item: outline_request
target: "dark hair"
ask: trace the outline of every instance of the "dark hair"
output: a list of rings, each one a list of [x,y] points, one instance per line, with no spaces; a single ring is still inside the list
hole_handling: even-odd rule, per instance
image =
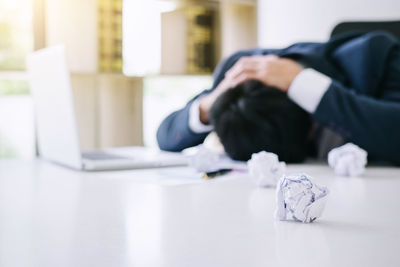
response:
[[[236,160],[248,160],[252,153],[256,153],[263,150],[277,154],[280,160],[288,162],[299,162],[304,160],[307,154],[307,137],[311,127],[311,117],[303,110],[288,98],[284,92],[272,87],[268,87],[257,81],[252,80],[244,83],[234,88],[228,90],[217,98],[210,111],[210,120],[227,154],[232,158]]]

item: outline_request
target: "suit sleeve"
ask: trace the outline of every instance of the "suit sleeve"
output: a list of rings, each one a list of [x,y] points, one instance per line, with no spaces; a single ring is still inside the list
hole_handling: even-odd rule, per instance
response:
[[[164,119],[158,129],[157,134],[157,139],[160,149],[168,151],[172,151],[177,152],[189,147],[197,145],[203,142],[208,133],[209,132],[201,133],[196,133],[191,130],[189,126],[189,114],[191,105],[194,99],[184,107],[184,108],[174,112]],[[204,94],[208,91],[204,91],[203,93],[198,96]]]
[[[313,115],[316,120],[328,127],[339,133],[344,137],[368,151],[369,155],[385,160],[400,164],[400,103],[381,99],[377,99],[364,95],[358,94],[353,90],[347,88],[337,81],[333,80],[328,89],[322,97]]]

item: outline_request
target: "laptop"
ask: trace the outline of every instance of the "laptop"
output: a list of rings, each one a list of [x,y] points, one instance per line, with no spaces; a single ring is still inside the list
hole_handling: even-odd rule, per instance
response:
[[[65,166],[80,170],[91,171],[148,168],[187,165],[187,160],[181,153],[164,152],[154,149],[143,147],[133,147],[113,148],[96,151],[82,152],[80,146],[69,71],[67,66],[65,49],[62,45],[47,48],[37,51],[28,56],[27,61],[27,65],[31,94],[33,98],[36,124],[36,130],[39,153],[42,158]]]

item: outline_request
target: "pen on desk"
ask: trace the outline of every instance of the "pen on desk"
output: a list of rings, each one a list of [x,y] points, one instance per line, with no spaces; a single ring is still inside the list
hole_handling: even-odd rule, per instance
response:
[[[219,170],[208,172],[204,172],[202,175],[203,179],[208,179],[217,178],[215,177],[220,176],[230,172],[231,171],[233,170],[231,169],[219,169]]]

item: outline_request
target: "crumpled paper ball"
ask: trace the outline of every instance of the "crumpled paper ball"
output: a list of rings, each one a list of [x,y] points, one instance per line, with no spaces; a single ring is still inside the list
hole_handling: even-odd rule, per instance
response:
[[[277,183],[281,177],[285,172],[286,166],[285,162],[279,162],[277,154],[267,152],[262,150],[261,152],[252,154],[251,159],[247,161],[248,171],[251,178],[257,186],[264,187],[275,187]]]
[[[275,218],[281,220],[292,220],[305,223],[309,223],[320,217],[324,209],[327,197],[329,191],[326,187],[315,184],[311,179],[311,177],[305,174],[294,174],[296,175],[283,176],[280,180],[277,187],[277,208],[275,214]]]
[[[196,150],[191,152],[191,154],[187,156],[188,160],[188,165],[193,168],[200,172],[207,172],[216,170],[219,167],[216,164],[221,156],[219,154],[205,147],[200,145],[200,146],[196,147]]]
[[[342,146],[332,149],[328,154],[328,162],[329,166],[333,168],[336,174],[342,176],[359,176],[365,171],[365,167],[367,163],[367,152],[356,145],[351,143],[348,143]]]

